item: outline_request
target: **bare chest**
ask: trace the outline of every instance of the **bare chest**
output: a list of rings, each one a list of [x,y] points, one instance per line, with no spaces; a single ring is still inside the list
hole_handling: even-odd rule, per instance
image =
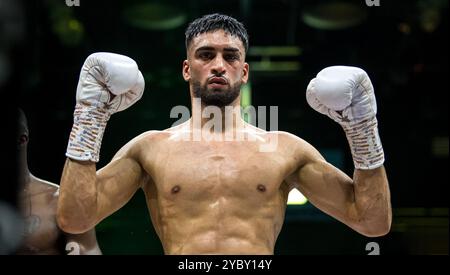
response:
[[[215,201],[220,198],[238,200],[247,200],[251,201],[266,200],[278,194],[281,185],[286,171],[286,165],[276,153],[264,153],[244,144],[234,143],[216,145],[188,143],[183,146],[174,146],[158,159],[154,177],[158,192],[163,198],[170,200],[181,199],[193,201]]]

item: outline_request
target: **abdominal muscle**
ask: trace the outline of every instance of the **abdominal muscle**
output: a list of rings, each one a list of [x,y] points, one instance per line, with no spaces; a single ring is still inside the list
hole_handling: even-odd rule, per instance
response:
[[[215,231],[207,231],[205,232],[198,232],[193,235],[188,236],[186,235],[179,236],[180,238],[184,238],[185,242],[169,244],[166,249],[166,254],[196,254],[194,255],[203,254],[251,254],[273,254],[273,248],[267,246],[265,240],[252,239],[254,240],[246,239],[242,236],[233,235],[227,236]]]
[[[197,212],[197,215],[188,215],[194,212],[187,211],[183,213],[177,211],[175,215],[170,215],[165,217],[161,214],[158,225],[160,238],[166,254],[273,254],[276,237],[281,229],[283,217],[280,216],[274,217],[273,212],[269,214],[265,211],[259,215],[243,215],[242,207],[240,212],[231,213],[226,210],[222,213],[218,213],[217,211]]]

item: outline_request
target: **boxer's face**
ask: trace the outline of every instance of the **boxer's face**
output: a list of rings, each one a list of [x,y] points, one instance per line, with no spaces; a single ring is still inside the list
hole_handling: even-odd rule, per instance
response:
[[[194,38],[188,50],[188,59],[183,62],[183,76],[186,81],[189,81],[193,95],[201,98],[203,103],[207,105],[215,105],[220,107],[230,105],[239,95],[241,86],[247,82],[248,78],[249,65],[245,61],[245,50],[242,42],[238,37],[230,35],[222,30],[218,30],[213,32],[203,33]]]

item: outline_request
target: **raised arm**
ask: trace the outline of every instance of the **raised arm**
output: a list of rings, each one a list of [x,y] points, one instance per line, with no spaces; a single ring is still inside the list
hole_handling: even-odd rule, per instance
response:
[[[62,230],[69,233],[76,234],[82,233],[92,228],[103,219],[113,213],[127,203],[142,184],[143,176],[144,175],[141,167],[135,158],[135,150],[132,143],[120,150],[109,164],[97,172],[95,163],[90,161],[78,161],[67,158],[62,175],[60,186],[60,194],[58,203],[57,216],[58,224]]]
[[[359,68],[354,67],[334,66],[322,70],[308,85],[306,97],[310,106],[317,111],[331,118],[343,127],[349,144],[355,168],[353,180],[336,168],[326,162],[314,148],[305,146],[306,150],[302,152],[307,160],[298,171],[299,189],[319,208],[340,220],[362,234],[369,236],[379,236],[389,233],[392,218],[388,182],[384,166],[384,153],[378,132],[377,107],[373,86],[366,72]]]
[[[95,163],[99,160],[100,147],[106,124],[110,116],[116,112],[124,110],[141,98],[144,88],[144,80],[135,62],[130,58],[120,55],[108,53],[96,53],[89,56],[83,65],[78,83],[74,116],[74,122],[70,136],[66,154],[67,158],[61,180],[57,212],[57,219],[59,227],[66,232],[76,234],[82,233],[94,227],[98,222],[124,205],[131,197],[140,185],[143,173],[138,160],[138,142],[134,140],[121,149],[107,166],[97,172]]]
[[[299,168],[296,174],[296,187],[308,198],[311,203],[324,212],[342,222],[361,234],[370,237],[375,237],[384,235],[388,233],[390,229],[392,216],[391,211],[390,196],[387,177],[383,166],[374,169],[366,170],[355,169],[353,179],[332,165],[325,161],[318,151],[308,144],[304,143],[300,145],[303,148],[297,152],[301,155],[304,161],[304,165]]]

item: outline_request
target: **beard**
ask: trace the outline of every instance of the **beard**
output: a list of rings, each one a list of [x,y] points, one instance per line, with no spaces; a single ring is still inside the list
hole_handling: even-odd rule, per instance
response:
[[[218,89],[212,89],[208,88],[206,84],[202,86],[199,81],[193,81],[193,92],[195,97],[200,98],[202,103],[208,106],[213,105],[213,106],[222,107],[230,105],[240,94],[240,89],[242,85],[241,83],[237,83],[233,85],[229,85],[228,88]]]

